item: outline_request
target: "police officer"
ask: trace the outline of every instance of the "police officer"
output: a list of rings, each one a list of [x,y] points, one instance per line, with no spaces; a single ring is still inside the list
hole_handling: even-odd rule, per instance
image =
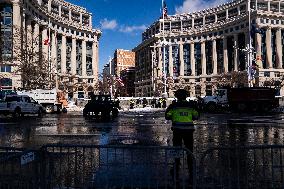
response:
[[[175,97],[178,98],[176,102],[172,104],[166,109],[165,118],[172,121],[173,141],[173,146],[182,146],[182,141],[184,142],[184,146],[189,150],[192,152],[193,150],[193,139],[194,127],[193,120],[194,120],[198,119],[199,115],[199,114],[194,108],[190,102],[186,101],[187,95],[188,97],[188,93],[186,90],[182,89],[178,89],[175,93]],[[192,160],[191,156],[188,155],[187,160],[189,172],[191,180],[192,182],[193,175],[192,164]],[[178,173],[180,162],[179,158],[178,157],[175,161],[176,165],[176,172]]]

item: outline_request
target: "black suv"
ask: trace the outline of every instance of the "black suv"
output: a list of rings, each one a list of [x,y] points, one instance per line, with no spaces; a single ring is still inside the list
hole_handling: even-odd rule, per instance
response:
[[[115,118],[118,116],[119,102],[120,101],[116,101],[116,102],[112,100],[110,95],[93,95],[92,94],[91,99],[85,106],[83,110],[83,116],[88,117],[94,116],[95,118],[102,119],[108,119]]]

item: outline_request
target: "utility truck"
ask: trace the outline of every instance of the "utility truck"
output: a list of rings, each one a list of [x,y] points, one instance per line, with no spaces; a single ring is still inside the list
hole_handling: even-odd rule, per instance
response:
[[[23,116],[25,114],[38,114],[39,116],[41,115],[43,111],[43,107],[39,104],[32,98],[26,95],[19,95],[13,94],[15,95],[6,95],[4,99],[0,101],[0,113],[6,115],[11,114],[15,117]]]
[[[203,109],[208,110],[206,111],[214,112],[218,110],[227,109],[237,112],[249,111],[256,112],[263,112],[271,110],[279,106],[279,103],[275,96],[276,92],[274,88],[266,88],[262,87],[262,88],[253,87],[251,88],[231,88],[217,89],[214,96],[205,96],[203,99]]]
[[[55,89],[50,90],[40,89],[35,89],[37,90],[25,91],[21,91],[17,92],[18,94],[30,96],[31,97],[44,107],[46,113],[51,113],[55,112],[59,113],[60,111],[64,111],[68,105],[68,103],[63,92],[59,91]]]

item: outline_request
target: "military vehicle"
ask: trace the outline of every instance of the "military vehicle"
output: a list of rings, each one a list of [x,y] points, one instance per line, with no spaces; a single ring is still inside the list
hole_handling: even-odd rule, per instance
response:
[[[91,99],[85,106],[83,110],[83,116],[86,117],[93,117],[97,119],[107,120],[118,117],[119,103],[120,102],[112,100],[110,95],[93,95],[92,94]]]

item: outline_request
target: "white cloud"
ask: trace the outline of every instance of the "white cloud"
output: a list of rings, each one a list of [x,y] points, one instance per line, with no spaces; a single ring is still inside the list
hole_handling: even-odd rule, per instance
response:
[[[100,21],[101,27],[103,29],[105,29],[114,30],[117,26],[118,25],[116,20],[109,20],[105,18],[106,19],[104,19]]]
[[[207,8],[214,7],[218,5],[228,2],[233,0],[212,0],[208,1],[204,0],[184,0],[183,5],[175,8],[175,10],[177,14],[182,13],[187,13],[202,10]]]
[[[141,25],[139,26],[121,26],[119,30],[120,32],[127,33],[131,33],[137,31],[142,31],[146,30],[147,27],[145,25]]]

